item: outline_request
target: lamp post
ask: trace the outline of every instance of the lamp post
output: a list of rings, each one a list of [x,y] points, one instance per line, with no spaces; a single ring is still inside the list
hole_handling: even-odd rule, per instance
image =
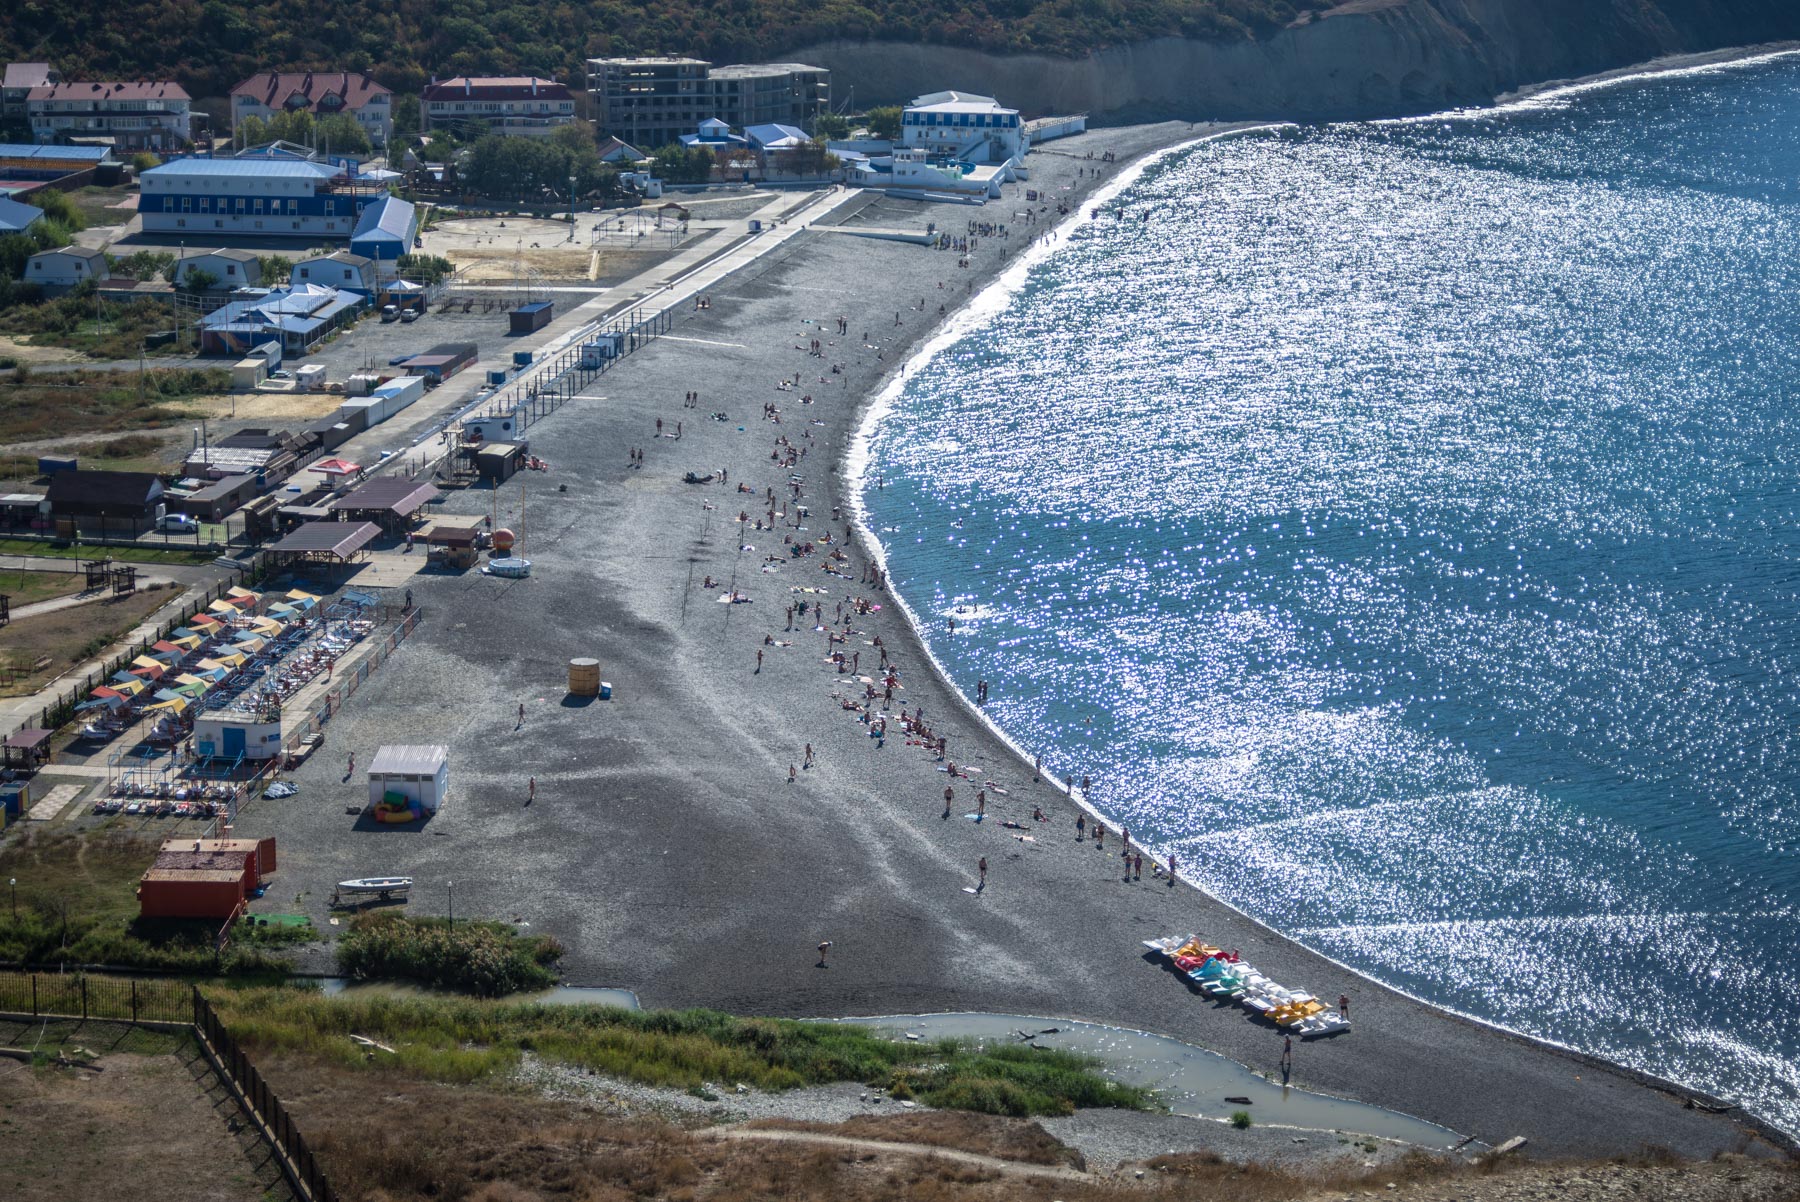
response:
[[[576,228],[575,207],[577,180],[577,173],[572,169],[569,178],[570,199],[569,214],[569,222],[570,228],[569,241],[573,242],[576,237]]]
[[[449,898],[449,914],[448,919],[450,928],[453,930],[454,924],[454,881],[447,881]]]
[[[11,892],[11,911],[13,920],[15,923],[17,918],[16,897],[16,889],[17,883],[16,878],[9,878],[9,885]]]

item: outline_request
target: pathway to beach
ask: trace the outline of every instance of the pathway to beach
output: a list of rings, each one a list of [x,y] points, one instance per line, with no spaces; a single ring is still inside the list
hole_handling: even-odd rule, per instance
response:
[[[550,468],[490,491],[453,493],[444,508],[525,526],[529,579],[420,574],[410,582],[427,622],[329,727],[330,751],[299,770],[300,796],[251,809],[238,833],[279,837],[283,876],[271,906],[323,916],[334,880],[391,871],[415,875],[413,909],[442,913],[453,879],[458,912],[521,920],[564,941],[570,981],[634,988],[647,1006],[710,1006],[745,1014],[813,1016],[971,1010],[1072,1017],[1149,1029],[1214,1048],[1258,1070],[1277,1071],[1282,1035],[1202,996],[1144,954],[1140,939],[1190,930],[1242,953],[1276,978],[1327,999],[1350,995],[1355,1031],[1325,1042],[1296,1042],[1292,1083],[1406,1111],[1494,1144],[1520,1134],[1547,1155],[1626,1155],[1653,1144],[1702,1157],[1745,1141],[1744,1128],[1611,1070],[1495,1033],[1379,988],[1263,929],[1186,884],[1123,877],[1118,840],[1076,840],[1076,808],[991,737],[933,672],[848,526],[839,465],[867,400],[925,337],[1079,198],[1144,150],[1194,136],[1185,125],[1094,131],[1031,159],[1034,205],[1017,184],[984,209],[873,198],[830,219],[882,228],[938,227],[962,237],[970,220],[1007,227],[960,252],[808,232],[710,288],[673,328],[527,434]],[[382,828],[345,814],[367,787],[342,775],[348,753],[367,762],[381,743],[447,743],[452,749],[451,803],[422,830]],[[586,703],[564,697],[567,661],[597,656],[614,698]],[[948,740],[943,761],[905,728],[921,710],[931,738]]]

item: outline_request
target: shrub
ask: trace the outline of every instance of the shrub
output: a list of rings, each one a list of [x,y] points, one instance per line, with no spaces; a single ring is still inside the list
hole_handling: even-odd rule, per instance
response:
[[[1253,1122],[1251,1114],[1244,1110],[1237,1110],[1232,1113],[1229,1120],[1233,1127],[1241,1130],[1251,1127]]]
[[[505,924],[466,921],[458,925],[435,919],[411,919],[388,912],[360,916],[338,945],[339,968],[347,975],[362,979],[398,979],[490,997],[549,987],[557,981],[550,967],[563,954],[560,945],[547,936],[522,936]]]

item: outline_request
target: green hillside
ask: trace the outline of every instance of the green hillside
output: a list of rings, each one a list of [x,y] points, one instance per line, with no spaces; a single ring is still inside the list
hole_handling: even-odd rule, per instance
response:
[[[577,81],[586,57],[616,54],[690,54],[725,62],[764,59],[834,38],[877,39],[1078,55],[1093,48],[1157,35],[1238,38],[1267,33],[1306,11],[1329,7],[1330,0],[964,0],[960,3],[914,3],[907,0],[671,0],[653,5],[616,0],[386,0],[315,0],[299,4],[250,5],[219,0],[16,0],[0,18],[0,48],[10,60],[51,61],[72,78],[173,77],[197,97],[219,96],[256,70],[317,68],[367,70],[396,91],[413,93],[433,75],[533,72]]]

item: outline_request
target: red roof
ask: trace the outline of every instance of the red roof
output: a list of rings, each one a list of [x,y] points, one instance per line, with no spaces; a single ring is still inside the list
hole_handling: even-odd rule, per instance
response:
[[[69,82],[33,88],[28,95],[28,100],[80,100],[103,101],[139,100],[191,100],[190,96],[178,83],[158,80],[128,82]]]
[[[433,83],[422,89],[421,96],[426,101],[452,100],[460,97],[488,100],[510,100],[531,99],[564,100],[572,98],[567,86],[553,80],[530,76],[518,77],[458,77]]]
[[[391,90],[376,82],[367,74],[339,72],[263,72],[252,76],[231,90],[232,97],[250,96],[266,106],[278,110],[286,107],[289,98],[297,94],[305,98],[310,106],[317,107],[325,96],[335,95],[341,98],[343,108],[352,111],[360,109],[377,97],[391,96]]]

